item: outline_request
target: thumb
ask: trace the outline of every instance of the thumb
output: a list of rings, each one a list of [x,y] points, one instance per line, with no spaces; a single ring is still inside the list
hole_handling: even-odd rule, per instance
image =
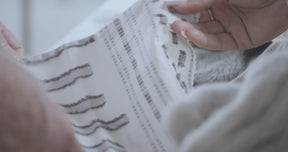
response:
[[[173,8],[176,12],[184,14],[190,14],[197,13],[204,9],[206,9],[210,7],[216,2],[220,1],[222,0],[188,0],[186,1],[182,1],[170,2],[166,2],[166,6],[167,5]]]

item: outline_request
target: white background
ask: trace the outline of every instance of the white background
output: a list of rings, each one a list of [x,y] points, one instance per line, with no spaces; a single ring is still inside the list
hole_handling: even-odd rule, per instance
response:
[[[29,26],[31,30],[29,32],[30,34],[28,42],[31,44],[25,44],[27,53],[32,54],[36,53],[40,51],[48,49],[68,33],[72,30],[71,29],[77,25],[83,20],[92,12],[98,9],[106,0],[30,0],[30,19]],[[0,0],[0,19],[16,36],[18,40],[23,43],[24,41],[25,34],[23,27],[23,20],[26,18],[23,18],[23,5],[28,4],[28,0]],[[116,7],[115,5],[110,7]]]

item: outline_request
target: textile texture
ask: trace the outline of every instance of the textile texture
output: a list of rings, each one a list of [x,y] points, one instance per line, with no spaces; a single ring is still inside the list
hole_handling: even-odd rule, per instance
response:
[[[195,89],[191,94],[180,102],[172,105],[165,118],[164,124],[167,128],[178,145],[179,152],[206,152],[210,151],[217,152],[276,152],[286,152],[288,148],[287,144],[288,140],[288,125],[286,118],[288,111],[288,97],[287,93],[288,89],[288,72],[287,68],[288,62],[288,55],[287,50],[288,44],[288,40],[283,40],[272,43],[266,50],[262,56],[251,64],[244,74],[233,81],[226,83],[207,84]]]

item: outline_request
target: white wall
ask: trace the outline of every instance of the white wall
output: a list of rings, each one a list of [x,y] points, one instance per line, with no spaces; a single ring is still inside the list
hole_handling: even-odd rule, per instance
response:
[[[21,10],[21,5],[20,0],[0,0],[0,21],[2,22],[15,34],[16,38],[22,42],[21,27],[21,20],[20,16]]]
[[[29,25],[31,29],[30,34],[31,32],[30,43],[30,49],[26,51],[30,54],[34,54],[40,51],[47,50],[45,49],[49,48],[66,35],[71,29],[77,25],[86,17],[92,12],[100,6],[105,0],[31,0],[30,8],[31,16],[31,21]],[[20,42],[24,42],[23,37],[24,37],[22,27],[22,8],[23,2],[27,4],[27,0],[0,0],[0,19],[16,36],[20,41]]]

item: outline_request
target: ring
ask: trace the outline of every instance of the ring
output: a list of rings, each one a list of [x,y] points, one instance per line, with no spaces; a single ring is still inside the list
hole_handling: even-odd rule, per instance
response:
[[[207,11],[210,17],[210,20],[213,21],[215,20],[215,18],[211,9],[212,8],[208,8]]]
[[[200,47],[196,45],[196,44],[191,41],[189,41],[190,45],[194,48],[200,48]]]

